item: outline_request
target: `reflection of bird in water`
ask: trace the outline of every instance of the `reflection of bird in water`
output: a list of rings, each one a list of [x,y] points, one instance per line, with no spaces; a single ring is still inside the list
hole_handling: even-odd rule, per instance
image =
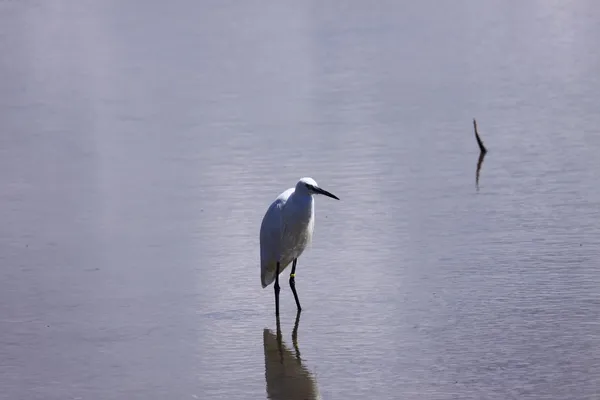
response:
[[[473,119],[473,123],[475,136],[479,147],[480,149],[480,153],[477,164],[476,173],[476,185],[478,191],[479,189],[479,182],[480,172],[487,150],[482,141],[479,135],[477,128],[477,124],[475,119]]]
[[[268,398],[274,400],[315,400],[321,398],[314,378],[312,375],[302,363],[297,342],[297,334],[300,314],[298,311],[292,337],[294,353],[282,342],[282,338],[279,319],[277,317],[277,335],[268,329],[264,329],[263,336],[264,343],[266,387]]]

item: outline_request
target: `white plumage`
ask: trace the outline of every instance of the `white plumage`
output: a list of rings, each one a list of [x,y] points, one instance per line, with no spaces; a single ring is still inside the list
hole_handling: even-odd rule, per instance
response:
[[[269,207],[262,221],[260,232],[261,282],[263,288],[269,285],[276,280],[277,263],[279,260],[279,274],[291,263],[299,257],[311,242],[314,229],[314,202],[313,195],[320,194],[340,200],[336,196],[320,188],[312,178],[306,177],[299,180],[295,187],[282,192]],[[290,284],[295,293],[293,276],[291,276]],[[276,302],[278,302],[278,287],[276,287]]]

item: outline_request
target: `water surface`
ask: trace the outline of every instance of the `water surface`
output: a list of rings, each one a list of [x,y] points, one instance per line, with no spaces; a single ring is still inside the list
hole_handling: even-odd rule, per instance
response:
[[[574,2],[358,2],[199,2],[43,1],[0,1],[0,262],[0,399],[283,399],[320,396],[324,399],[590,399],[600,395],[599,205],[600,97],[600,5],[590,0]],[[261,219],[271,200],[303,176],[310,176],[343,200],[317,199],[317,220],[313,247],[299,260],[296,283],[304,310],[297,326],[294,299],[283,276],[280,332],[275,322],[272,288],[260,289],[258,236]],[[473,116],[488,150],[476,188],[475,179],[479,154],[472,130]]]

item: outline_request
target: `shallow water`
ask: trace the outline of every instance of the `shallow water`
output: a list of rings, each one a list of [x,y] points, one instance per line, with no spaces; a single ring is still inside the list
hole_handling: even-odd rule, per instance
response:
[[[320,398],[327,399],[590,399],[600,395],[600,237],[599,218],[600,84],[600,6],[595,2],[427,2],[194,2],[40,1],[0,1],[0,219],[0,399],[261,399]],[[317,220],[313,247],[299,259],[296,282],[304,310],[297,325],[294,299],[283,275],[280,334],[275,321],[272,288],[260,289],[258,236],[261,219],[271,200],[303,176],[311,176],[342,200],[316,198]],[[473,116],[488,150],[477,187],[475,181],[479,152],[472,132]]]

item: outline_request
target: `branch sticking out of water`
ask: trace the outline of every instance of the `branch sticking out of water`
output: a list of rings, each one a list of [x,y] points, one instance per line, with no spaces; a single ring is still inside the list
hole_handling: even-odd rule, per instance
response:
[[[480,149],[480,153],[477,164],[476,171],[476,187],[479,192],[479,180],[481,168],[486,154],[487,150],[482,141],[478,133],[476,120],[474,119],[473,118],[473,123],[475,136],[479,147]]]
[[[474,131],[477,142],[481,152],[482,153],[484,154],[487,153],[487,150],[482,141],[479,135],[477,127],[477,123],[474,117],[473,121]]]

